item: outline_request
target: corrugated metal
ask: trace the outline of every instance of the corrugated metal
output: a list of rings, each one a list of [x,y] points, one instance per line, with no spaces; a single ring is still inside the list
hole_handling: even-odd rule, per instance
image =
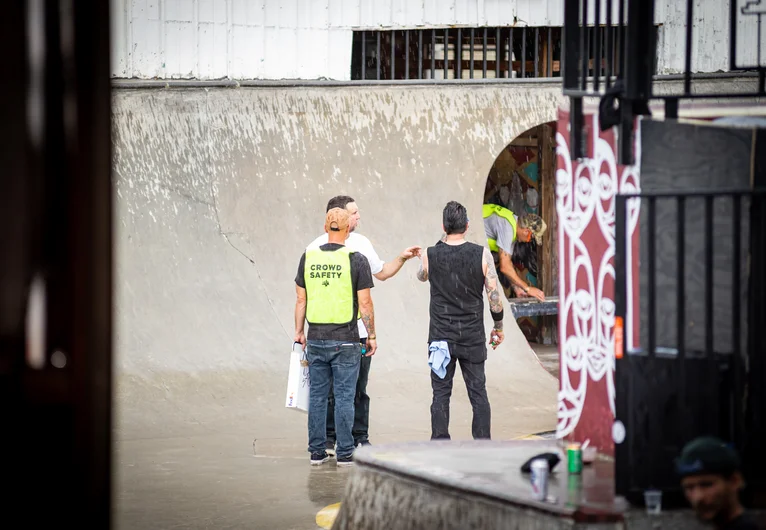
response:
[[[729,71],[729,2],[722,2],[718,0],[696,0],[693,9],[693,24],[692,71],[697,72]],[[682,73],[685,67],[686,3],[673,0],[662,0],[659,4],[658,12],[664,17],[656,21],[662,24],[658,57],[658,73]],[[738,14],[737,35],[737,60],[739,64],[754,66],[757,61],[757,17]],[[738,10],[746,4],[749,0],[730,0],[738,2]],[[766,12],[766,1],[761,1],[760,9]],[[766,51],[766,40],[762,37],[761,49]]]
[[[112,61],[114,77],[215,79],[219,78],[302,79],[327,78],[349,80],[353,29],[441,27],[454,25],[473,26],[560,26],[563,22],[563,2],[559,0],[112,0]],[[696,41],[694,70],[708,72],[728,69],[728,3],[717,0],[696,0],[695,19]],[[684,64],[685,3],[668,0],[659,0],[656,21],[661,24],[658,66],[661,73],[681,72]],[[741,61],[755,62],[756,16],[740,22],[739,40]]]

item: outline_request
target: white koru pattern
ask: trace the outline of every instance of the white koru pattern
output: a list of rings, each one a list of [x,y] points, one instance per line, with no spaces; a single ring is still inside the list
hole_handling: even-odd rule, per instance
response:
[[[564,337],[561,346],[561,386],[558,398],[558,414],[557,437],[565,437],[574,431],[581,417],[589,382],[596,382],[605,377],[611,411],[614,416],[614,336],[615,304],[613,298],[605,295],[605,286],[610,285],[609,291],[613,291],[615,276],[613,259],[615,251],[615,195],[618,191],[628,193],[640,191],[638,165],[617,167],[614,148],[599,135],[594,138],[594,158],[581,160],[574,169],[566,140],[562,134],[556,133],[556,151],[562,162],[556,173],[556,205],[558,217],[559,269],[559,288],[563,297],[560,306],[560,331],[563,336],[567,333],[567,323],[572,322],[572,335]],[[599,230],[607,249],[603,255],[594,255],[582,240],[583,233],[592,225]],[[627,347],[632,348],[633,266],[628,269],[628,310],[625,334]],[[628,231],[631,239],[637,226],[640,200],[631,200],[628,204]],[[597,115],[592,115],[592,131],[600,131]],[[636,160],[640,160],[640,142],[636,141]],[[630,244],[626,263],[633,263]]]

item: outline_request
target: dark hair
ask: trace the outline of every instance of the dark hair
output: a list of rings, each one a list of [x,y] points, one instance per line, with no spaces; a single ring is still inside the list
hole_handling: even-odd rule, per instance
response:
[[[536,276],[538,275],[537,252],[537,246],[535,240],[533,239],[527,243],[516,241],[513,246],[512,262],[520,265],[528,270],[532,275]]]
[[[468,219],[466,208],[455,200],[448,202],[443,211],[443,226],[446,234],[461,234],[465,233],[467,229]]]
[[[349,203],[356,202],[352,197],[344,195],[340,195],[332,198],[328,201],[326,211],[327,212],[333,208],[337,208],[346,209],[346,207]]]

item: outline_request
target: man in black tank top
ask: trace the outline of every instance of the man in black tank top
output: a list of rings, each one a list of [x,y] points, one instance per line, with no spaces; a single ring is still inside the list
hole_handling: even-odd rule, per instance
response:
[[[490,439],[491,412],[486,390],[485,363],[487,357],[486,338],[484,326],[484,302],[483,291],[487,293],[494,324],[490,342],[494,350],[503,340],[503,308],[501,294],[493,257],[488,249],[465,240],[465,233],[468,227],[467,210],[460,204],[452,200],[445,207],[443,213],[443,227],[446,237],[421,255],[421,264],[418,274],[419,281],[430,281],[430,306],[429,351],[439,352],[448,351],[450,359],[441,378],[435,367],[431,373],[433,399],[431,407],[432,439],[449,439],[449,406],[456,364],[460,365],[473,411],[472,434],[474,439]]]

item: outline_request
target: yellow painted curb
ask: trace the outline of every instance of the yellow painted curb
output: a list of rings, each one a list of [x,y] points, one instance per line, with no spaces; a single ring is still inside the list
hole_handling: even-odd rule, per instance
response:
[[[330,530],[334,522],[340,509],[341,503],[336,503],[325,507],[317,513],[316,518],[316,523],[320,528]]]

